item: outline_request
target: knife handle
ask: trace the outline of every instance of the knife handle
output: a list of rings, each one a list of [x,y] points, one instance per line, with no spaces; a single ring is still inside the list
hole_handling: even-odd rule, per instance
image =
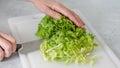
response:
[[[16,44],[16,51],[14,52],[18,52],[21,47],[22,49],[22,44]],[[0,45],[0,47],[4,52],[4,50]]]
[[[16,51],[14,52],[18,52],[21,47],[22,49],[22,44],[16,44]]]

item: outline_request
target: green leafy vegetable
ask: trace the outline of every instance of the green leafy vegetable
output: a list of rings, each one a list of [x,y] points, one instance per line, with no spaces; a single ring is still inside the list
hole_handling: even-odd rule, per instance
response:
[[[90,57],[91,53],[94,49],[95,45],[96,46],[98,45],[94,42],[94,38],[93,34],[89,33],[86,32],[86,30],[76,26],[67,18],[63,16],[58,20],[46,15],[40,22],[38,26],[38,32],[37,30],[36,35],[40,38],[44,39],[45,40],[41,43],[40,48],[40,50],[45,59],[45,60],[50,61],[57,62],[61,61],[65,61],[66,64],[71,63],[86,63],[91,61]],[[91,64],[95,63],[92,60]]]

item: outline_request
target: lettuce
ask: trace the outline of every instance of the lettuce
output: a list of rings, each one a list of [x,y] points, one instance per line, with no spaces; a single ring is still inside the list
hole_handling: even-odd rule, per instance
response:
[[[91,56],[92,58],[91,54],[95,47],[95,46],[99,46],[98,45],[95,41],[94,43],[94,35],[90,33],[87,33],[86,30],[76,26],[67,18],[65,16],[61,16],[61,18],[59,19],[55,19],[47,15],[40,21],[40,22],[38,26],[38,31],[37,29],[36,36],[37,36],[42,39],[44,39],[44,40],[40,45],[40,51],[42,55],[43,55],[45,60],[49,61],[58,62],[65,62],[66,64],[73,63],[86,63],[91,61]]]

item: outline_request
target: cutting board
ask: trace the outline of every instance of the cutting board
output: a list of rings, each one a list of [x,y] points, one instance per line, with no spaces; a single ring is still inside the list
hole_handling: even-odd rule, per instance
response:
[[[95,65],[94,66],[90,66],[89,64],[84,65],[80,64],[72,64],[66,65],[62,62],[56,63],[48,62],[44,60],[42,55],[40,53],[39,48],[39,44],[35,44],[23,45],[23,47],[19,52],[20,59],[23,66],[23,68],[120,68],[119,62],[120,64],[120,62],[118,58],[112,51],[100,36],[95,30],[90,23],[79,10],[74,10],[81,18],[84,22],[86,25],[87,31],[93,33],[96,37],[95,36],[95,41],[99,43],[100,46],[95,48],[95,51],[94,49],[93,54],[97,55],[99,56],[99,60],[97,60]],[[23,43],[31,41],[38,40],[38,39],[35,35],[36,29],[37,31],[37,26],[39,22],[42,18],[45,15],[41,13],[40,14],[34,15],[25,16],[13,18],[10,18],[8,21],[10,28],[12,32],[12,35],[17,39],[17,43]]]

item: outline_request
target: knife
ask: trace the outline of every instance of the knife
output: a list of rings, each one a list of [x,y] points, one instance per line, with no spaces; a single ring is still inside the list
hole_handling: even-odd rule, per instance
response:
[[[39,46],[42,40],[33,40],[35,41],[31,41],[19,44],[16,44],[16,51],[14,52],[20,52],[18,51],[24,50],[24,52],[29,52],[34,51],[40,48],[39,47]]]
[[[24,48],[24,52],[29,52],[34,51],[40,48],[39,47],[39,46],[42,40],[35,40],[33,41],[27,42],[19,44],[16,44],[16,51],[14,52],[18,52]],[[0,48],[2,49],[1,45]],[[3,48],[3,50],[4,50],[4,49]]]

